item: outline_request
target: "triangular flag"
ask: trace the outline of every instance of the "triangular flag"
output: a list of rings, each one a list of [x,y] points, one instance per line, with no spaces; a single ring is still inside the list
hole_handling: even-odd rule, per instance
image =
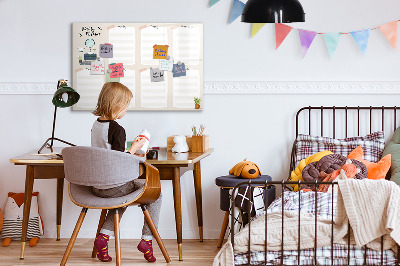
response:
[[[332,58],[337,48],[339,41],[340,38],[342,34],[338,33],[325,33],[323,35],[327,48],[331,58]]]
[[[383,34],[394,49],[396,50],[397,46],[397,37],[398,25],[398,21],[392,21],[394,22],[387,23],[378,27]]]
[[[369,37],[370,33],[370,29],[365,29],[367,30],[357,31],[351,32],[351,33],[353,37],[360,49],[363,55],[365,54],[368,44]]]
[[[284,24],[279,23],[275,23],[276,41],[276,49],[278,49],[278,48],[290,32],[292,29],[293,28]]]
[[[209,7],[211,7],[215,4],[221,0],[210,0]]]
[[[266,23],[253,23],[252,26],[252,31],[251,38],[253,38]]]
[[[238,0],[233,0],[233,4],[230,18],[229,23],[231,23],[235,20],[240,16],[241,16],[243,10],[245,5],[244,3]]]
[[[304,58],[307,52],[315,37],[317,33],[317,32],[310,31],[299,29],[300,43],[301,41],[302,51],[302,57]]]

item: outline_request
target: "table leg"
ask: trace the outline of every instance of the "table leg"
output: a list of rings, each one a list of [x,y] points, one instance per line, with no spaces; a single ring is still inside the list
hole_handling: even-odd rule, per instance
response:
[[[24,254],[26,242],[26,240],[28,228],[29,217],[31,204],[32,195],[34,180],[34,166],[30,165],[27,165],[26,173],[25,188],[24,199],[23,220],[22,224],[21,241],[21,248],[20,259],[24,259]]]
[[[175,212],[176,227],[177,235],[178,250],[179,256],[179,261],[182,261],[182,222],[181,201],[181,197],[180,176],[180,168],[178,167],[174,167],[174,176],[172,181],[173,183],[174,206]]]
[[[195,192],[196,202],[197,212],[198,222],[200,241],[201,242],[203,242],[203,226],[202,205],[202,200],[201,179],[201,174],[200,161],[196,163],[195,162],[193,171],[194,181]]]
[[[57,181],[57,222],[57,241],[60,241],[60,234],[61,224],[62,212],[63,194],[64,182],[64,178],[58,178]]]

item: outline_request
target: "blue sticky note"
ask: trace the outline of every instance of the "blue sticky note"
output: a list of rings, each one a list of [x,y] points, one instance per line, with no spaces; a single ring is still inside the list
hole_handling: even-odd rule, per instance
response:
[[[173,77],[177,77],[186,76],[186,71],[185,64],[183,63],[180,64],[182,65],[174,64],[173,67]]]

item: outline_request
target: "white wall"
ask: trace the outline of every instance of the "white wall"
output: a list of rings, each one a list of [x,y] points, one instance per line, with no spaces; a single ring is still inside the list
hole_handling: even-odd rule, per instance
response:
[[[321,36],[317,37],[305,59],[301,59],[298,32],[292,32],[278,51],[274,50],[275,43],[273,25],[266,25],[257,36],[250,40],[251,26],[237,21],[231,25],[227,24],[231,0],[222,0],[209,10],[207,1],[192,0],[178,1],[147,0],[143,1],[122,0],[112,3],[104,0],[64,1],[0,0],[0,49],[1,53],[0,82],[55,82],[60,78],[71,78],[71,22],[204,22],[204,72],[206,81],[334,81],[398,81],[399,53],[392,50],[379,31],[372,31],[367,55],[362,57],[350,35],[343,36],[334,60],[330,60]],[[263,174],[270,174],[276,181],[284,178],[288,170],[290,149],[294,136],[294,114],[300,107],[311,105],[398,105],[398,95],[226,95],[205,94],[204,112],[130,112],[121,121],[127,132],[128,138],[133,138],[143,128],[147,128],[152,134],[154,146],[165,146],[167,136],[178,133],[189,134],[192,124],[205,123],[215,152],[203,161],[202,168],[204,226],[205,238],[218,238],[223,215],[219,208],[219,192],[214,182],[215,177],[226,174],[235,163],[247,157],[259,165]],[[20,192],[24,190],[25,167],[12,165],[8,162],[9,158],[37,149],[51,133],[52,114],[51,95],[0,95],[0,207],[4,207],[8,191]],[[399,2],[386,0],[378,3],[372,0],[330,1],[302,0],[308,22],[292,26],[321,32],[334,31],[347,31],[373,27],[398,19]],[[56,136],[79,145],[90,145],[90,126],[96,117],[87,112],[81,112],[59,109]],[[35,182],[34,190],[40,192],[40,209],[46,228],[46,237],[55,237],[56,180],[40,180]],[[197,221],[192,176],[187,172],[182,179],[183,238],[197,238]],[[171,182],[163,180],[162,187],[164,198],[159,229],[163,238],[175,238],[175,226]],[[121,223],[123,238],[139,238],[142,220],[139,208],[130,208]],[[80,209],[71,203],[65,189],[64,198],[64,213],[62,223],[62,237],[70,237]],[[99,212],[90,210],[79,237],[93,237],[97,223]]]

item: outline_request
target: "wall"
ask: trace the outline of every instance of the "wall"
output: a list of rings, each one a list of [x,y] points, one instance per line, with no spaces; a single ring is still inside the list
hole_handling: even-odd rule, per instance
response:
[[[398,81],[399,53],[392,50],[379,31],[373,31],[366,56],[362,56],[350,35],[343,36],[334,59],[330,60],[321,36],[316,39],[305,59],[301,59],[298,32],[292,32],[278,51],[274,50],[275,42],[273,25],[267,25],[251,41],[249,37],[251,30],[250,25],[236,21],[231,25],[227,24],[231,1],[222,0],[211,9],[207,8],[208,0],[163,1],[159,0],[135,1],[122,0],[110,6],[110,1],[99,0],[75,1],[62,1],[0,0],[0,48],[2,52],[0,68],[0,82],[55,82],[60,78],[71,78],[71,22],[204,22],[204,81]],[[300,107],[311,105],[398,105],[399,95],[337,94],[287,94],[227,95],[205,94],[204,112],[130,112],[120,122],[126,129],[129,138],[133,138],[141,129],[146,128],[153,134],[153,145],[165,146],[167,136],[178,133],[189,134],[192,124],[206,123],[215,152],[202,163],[203,206],[205,238],[218,238],[223,215],[219,209],[219,192],[214,182],[215,177],[225,174],[237,161],[247,158],[258,163],[263,174],[270,174],[275,181],[285,178],[288,169],[290,149],[294,136],[294,114]],[[51,133],[52,114],[51,95],[0,95],[0,207],[4,207],[7,191],[20,192],[24,190],[25,167],[12,165],[8,162],[9,158],[37,149]],[[292,26],[321,32],[334,31],[347,31],[373,27],[398,19],[399,2],[386,0],[378,3],[372,0],[334,1],[302,0],[308,22]],[[88,112],[78,112],[67,109],[59,109],[56,136],[79,145],[90,145],[90,130],[94,117]],[[40,192],[40,209],[46,228],[46,237],[55,237],[56,184],[54,180],[48,181],[39,180],[35,182],[34,190]],[[187,172],[182,178],[183,237],[188,238],[197,238],[197,223],[192,176]],[[171,213],[173,209],[172,190],[170,181],[162,181],[162,190],[164,197],[159,229],[163,238],[175,238],[175,222]],[[130,208],[121,223],[123,238],[139,238],[142,222],[139,208]],[[71,203],[65,189],[64,194],[64,213],[62,221],[62,238],[70,236],[80,210]],[[93,237],[99,215],[98,211],[89,211],[79,237]]]

